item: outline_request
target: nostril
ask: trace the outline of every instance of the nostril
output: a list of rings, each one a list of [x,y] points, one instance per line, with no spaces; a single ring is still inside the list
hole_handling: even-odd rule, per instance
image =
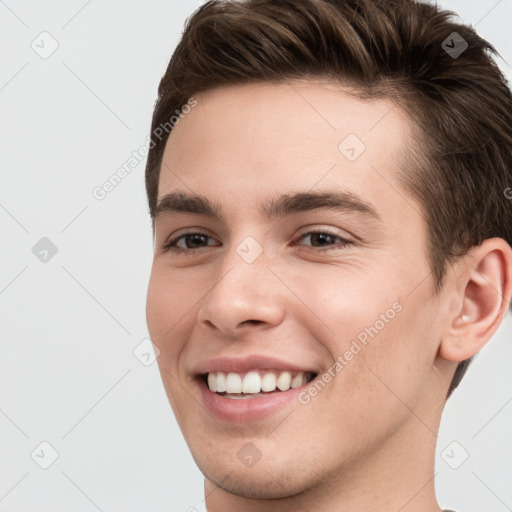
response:
[[[262,321],[256,320],[246,320],[248,321],[241,322],[240,325],[242,326],[246,324],[254,325],[258,325],[263,322]]]

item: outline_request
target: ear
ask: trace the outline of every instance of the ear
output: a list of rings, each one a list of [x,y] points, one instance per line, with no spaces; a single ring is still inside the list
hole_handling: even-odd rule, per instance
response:
[[[455,264],[456,276],[456,285],[454,289],[457,296],[455,302],[457,306],[449,321],[449,326],[441,342],[438,355],[442,358],[452,361],[460,361],[468,359],[477,353],[491,338],[501,323],[509,307],[512,294],[512,249],[506,241],[500,238],[486,239],[480,246],[472,248],[465,257]]]

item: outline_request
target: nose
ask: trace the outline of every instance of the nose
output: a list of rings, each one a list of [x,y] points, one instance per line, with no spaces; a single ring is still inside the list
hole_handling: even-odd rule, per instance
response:
[[[198,313],[198,321],[201,326],[211,330],[217,330],[227,337],[238,338],[255,329],[267,329],[279,325],[285,317],[285,295],[286,289],[269,266],[264,252],[255,261],[247,262],[233,248],[225,257],[213,282],[210,290],[205,297]]]

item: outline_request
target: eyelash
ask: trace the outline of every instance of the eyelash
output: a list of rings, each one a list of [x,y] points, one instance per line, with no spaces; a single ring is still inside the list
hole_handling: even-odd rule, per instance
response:
[[[322,248],[323,247],[307,247],[303,248],[306,252],[319,253],[330,251],[330,250],[343,249],[348,246],[354,245],[354,243],[341,237],[337,234],[333,233],[326,229],[319,230],[314,230],[306,232],[299,237],[299,241],[310,235],[319,234],[324,234],[330,237],[339,239],[340,247],[333,247],[334,244],[330,246]],[[163,247],[163,252],[184,253],[188,253],[198,251],[212,246],[207,246],[195,248],[180,248],[175,246],[176,243],[183,238],[188,236],[197,235],[203,236],[208,238],[212,238],[205,233],[196,231],[192,232],[184,233],[168,241]],[[194,254],[188,254],[191,256]]]

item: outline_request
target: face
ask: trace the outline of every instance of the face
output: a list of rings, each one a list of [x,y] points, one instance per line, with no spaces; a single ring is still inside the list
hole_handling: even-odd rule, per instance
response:
[[[335,84],[304,81],[284,84],[254,84],[217,89],[196,96],[197,104],[172,130],[164,155],[158,194],[160,207],[155,221],[155,253],[147,300],[147,321],[152,340],[161,351],[158,362],[169,401],[196,463],[209,481],[237,495],[258,498],[286,497],[377,466],[385,453],[407,458],[404,442],[431,442],[436,415],[431,411],[445,390],[437,384],[435,364],[440,326],[440,299],[431,295],[432,278],[427,258],[425,221],[419,204],[398,184],[399,162],[410,127],[407,116],[389,100],[362,101]],[[206,382],[210,372],[210,385],[219,385],[219,392],[210,391]]]

